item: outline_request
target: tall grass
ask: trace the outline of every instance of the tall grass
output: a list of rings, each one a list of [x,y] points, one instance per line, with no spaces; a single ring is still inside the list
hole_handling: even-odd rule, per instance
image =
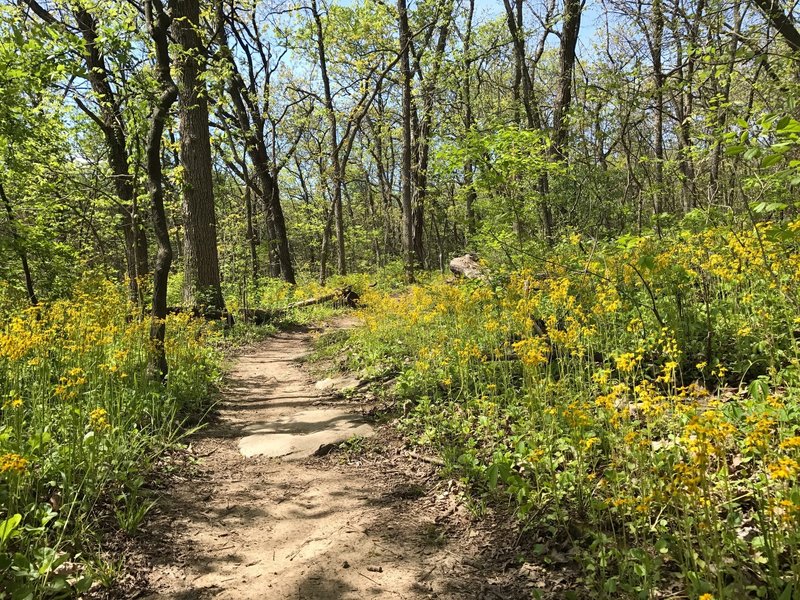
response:
[[[795,223],[785,226],[775,224],[678,232],[665,236],[627,237],[609,245],[575,237],[539,259],[528,258],[529,268],[495,276],[491,283],[417,285],[400,297],[373,293],[362,316],[366,325],[345,343],[353,367],[402,371],[397,392],[413,404],[403,426],[414,442],[435,446],[479,498],[508,498],[525,524],[541,560],[566,560],[579,566],[583,584],[604,598],[618,597],[761,598],[800,598],[800,354],[797,343],[800,261]]]
[[[168,317],[166,346],[170,364],[169,382],[164,387],[147,376],[149,354],[148,323],[128,305],[119,286],[99,278],[88,278],[68,298],[16,313],[0,325],[0,564],[0,597],[25,598],[77,592],[92,584],[86,570],[71,568],[91,551],[98,523],[114,518],[121,529],[134,532],[152,502],[141,489],[144,474],[157,453],[178,436],[183,417],[203,409],[219,373],[217,353],[207,342],[208,326],[179,315]]]

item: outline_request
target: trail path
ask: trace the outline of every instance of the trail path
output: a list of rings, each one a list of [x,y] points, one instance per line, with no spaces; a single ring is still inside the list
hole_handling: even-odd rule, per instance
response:
[[[329,391],[321,391],[298,361],[310,352],[311,334],[307,332],[281,333],[236,359],[223,393],[219,419],[192,441],[194,454],[200,458],[199,475],[174,485],[163,498],[158,512],[146,525],[153,538],[146,561],[147,598],[200,599],[204,598],[278,600],[283,599],[326,600],[374,598],[509,598],[456,573],[463,568],[464,550],[446,540],[441,528],[441,513],[454,514],[455,508],[446,493],[423,498],[429,493],[405,482],[390,465],[386,472],[348,466],[341,459],[309,457],[321,444],[346,438],[353,433],[368,435],[372,428],[358,415],[332,403]]]

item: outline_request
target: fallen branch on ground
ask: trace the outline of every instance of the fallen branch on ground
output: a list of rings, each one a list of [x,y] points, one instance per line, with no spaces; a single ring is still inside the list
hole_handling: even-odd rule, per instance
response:
[[[439,458],[424,455],[411,451],[406,451],[405,454],[410,457],[425,462],[442,467],[445,466],[445,461]]]
[[[338,305],[354,308],[358,304],[359,294],[348,286],[325,295],[295,302],[284,307],[269,309],[249,308],[241,309],[236,313],[246,322],[251,322],[257,325],[264,325],[285,316],[294,310],[328,302],[340,303]],[[168,307],[168,314],[191,313],[193,317],[209,320],[229,320],[232,316],[229,311],[202,307]]]

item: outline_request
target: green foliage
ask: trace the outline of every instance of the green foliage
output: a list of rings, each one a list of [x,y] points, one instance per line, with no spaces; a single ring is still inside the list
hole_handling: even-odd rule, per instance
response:
[[[153,503],[144,493],[142,485],[157,456],[180,438],[183,418],[203,412],[219,375],[218,360],[204,323],[191,321],[183,315],[168,318],[167,354],[170,361],[170,376],[165,388],[147,376],[150,357],[149,322],[129,306],[116,285],[91,275],[65,299],[14,314],[0,328],[0,518],[0,585],[10,599],[81,593],[91,582],[63,565],[90,559],[97,525],[113,518],[126,533],[134,534]]]
[[[800,351],[796,341],[798,292],[795,280],[800,258],[797,238],[774,233],[798,228],[797,221],[787,225],[765,223],[749,227],[678,230],[662,236],[626,236],[606,245],[575,237],[526,269],[492,275],[492,283],[414,285],[404,296],[371,295],[362,316],[366,324],[345,342],[352,366],[366,371],[398,369],[397,395],[412,407],[402,425],[411,440],[437,448],[447,460],[448,470],[468,484],[478,498],[509,498],[545,561],[567,553],[583,566],[583,583],[603,597],[649,597],[678,586],[689,598],[709,594],[717,598],[780,597],[799,579],[800,472]]]

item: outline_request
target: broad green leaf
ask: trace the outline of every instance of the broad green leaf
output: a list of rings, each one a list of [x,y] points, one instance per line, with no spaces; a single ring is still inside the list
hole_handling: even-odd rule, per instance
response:
[[[14,534],[22,520],[21,514],[17,513],[8,518],[1,523],[0,524],[0,543],[4,543]]]

